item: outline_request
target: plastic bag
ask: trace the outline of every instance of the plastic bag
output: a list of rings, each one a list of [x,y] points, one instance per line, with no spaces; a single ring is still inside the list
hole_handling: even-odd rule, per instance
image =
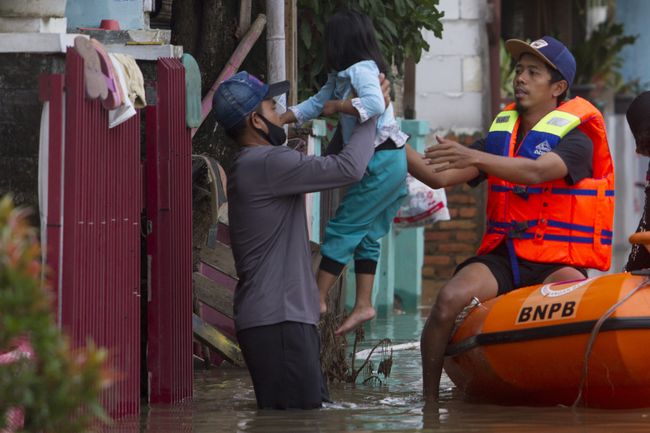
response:
[[[433,189],[411,176],[407,175],[407,182],[408,194],[394,219],[395,227],[404,228],[421,227],[439,221],[449,220],[450,218],[445,191],[443,188],[437,189]]]

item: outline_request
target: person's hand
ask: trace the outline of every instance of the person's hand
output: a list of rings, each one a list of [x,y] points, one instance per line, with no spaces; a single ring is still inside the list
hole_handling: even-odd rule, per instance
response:
[[[441,172],[450,169],[461,169],[473,166],[477,163],[476,151],[451,140],[436,136],[437,144],[430,147],[425,150],[425,160],[427,165],[432,165],[435,172]]]
[[[382,72],[379,75],[380,84],[384,99],[386,109],[388,107],[391,101],[390,96],[390,85],[391,83]]]
[[[344,101],[338,100],[329,100],[331,101],[326,101],[323,108],[322,115],[327,117],[332,116],[340,112],[340,104]]]
[[[283,124],[294,123],[296,120],[294,115],[292,111],[288,110],[286,111],[280,115],[280,120],[281,124]]]

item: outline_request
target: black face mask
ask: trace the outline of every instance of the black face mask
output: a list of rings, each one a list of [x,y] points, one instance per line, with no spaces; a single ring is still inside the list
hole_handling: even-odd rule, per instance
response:
[[[261,114],[257,113],[259,117],[263,120],[269,130],[268,134],[261,129],[254,127],[255,130],[273,146],[279,146],[284,144],[286,140],[286,134],[284,128],[278,126],[269,121]]]

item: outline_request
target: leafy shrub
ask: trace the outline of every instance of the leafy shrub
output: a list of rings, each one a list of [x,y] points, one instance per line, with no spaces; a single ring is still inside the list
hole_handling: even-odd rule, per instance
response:
[[[25,415],[24,431],[35,432],[70,433],[86,431],[94,420],[107,418],[99,400],[100,391],[111,383],[111,378],[105,366],[106,351],[95,347],[90,343],[86,349],[73,350],[54,322],[50,297],[41,284],[40,249],[35,230],[27,224],[26,210],[15,208],[10,197],[5,197],[0,200],[0,354],[14,350],[20,341],[28,341],[33,353],[32,359],[22,358],[12,363],[0,365],[0,430],[5,426],[5,416],[10,408],[22,408]]]
[[[408,57],[418,63],[422,52],[429,50],[429,45],[422,35],[422,29],[431,30],[437,38],[441,38],[443,27],[440,19],[445,15],[437,9],[438,0],[387,0],[383,1],[363,0],[330,0],[326,1],[312,0],[298,0],[299,18],[298,26],[299,32],[298,51],[299,85],[299,99],[302,100],[314,93],[326,81],[324,42],[324,33],[327,20],[340,8],[345,7],[358,10],[368,15],[373,22],[382,53],[388,63],[396,66],[399,75],[401,75],[404,61]]]
[[[581,85],[598,83],[610,87],[619,87],[623,81],[620,71],[624,61],[620,55],[623,48],[636,42],[638,35],[625,35],[623,24],[615,22],[610,18],[598,25],[585,42],[572,49],[577,65],[576,75],[573,84]]]

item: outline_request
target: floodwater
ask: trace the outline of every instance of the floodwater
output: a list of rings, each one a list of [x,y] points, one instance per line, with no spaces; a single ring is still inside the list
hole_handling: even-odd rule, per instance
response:
[[[421,395],[421,366],[418,349],[394,352],[391,376],[381,384],[356,385],[336,384],[329,387],[333,402],[320,410],[304,411],[259,411],[256,407],[253,389],[247,371],[226,366],[206,371],[196,371],[194,397],[191,402],[173,406],[155,406],[144,409],[141,417],[122,420],[104,431],[125,433],[146,432],[152,433],[181,432],[209,433],[219,432],[291,433],[368,432],[372,431],[391,432],[546,432],[561,433],[594,432],[650,432],[650,409],[620,411],[583,409],[576,410],[566,407],[539,408],[468,404],[459,399],[450,380],[444,375],[442,385],[442,402],[436,407],[425,407]],[[386,336],[396,344],[418,341],[424,320],[418,314],[381,316],[366,326],[365,349]]]

